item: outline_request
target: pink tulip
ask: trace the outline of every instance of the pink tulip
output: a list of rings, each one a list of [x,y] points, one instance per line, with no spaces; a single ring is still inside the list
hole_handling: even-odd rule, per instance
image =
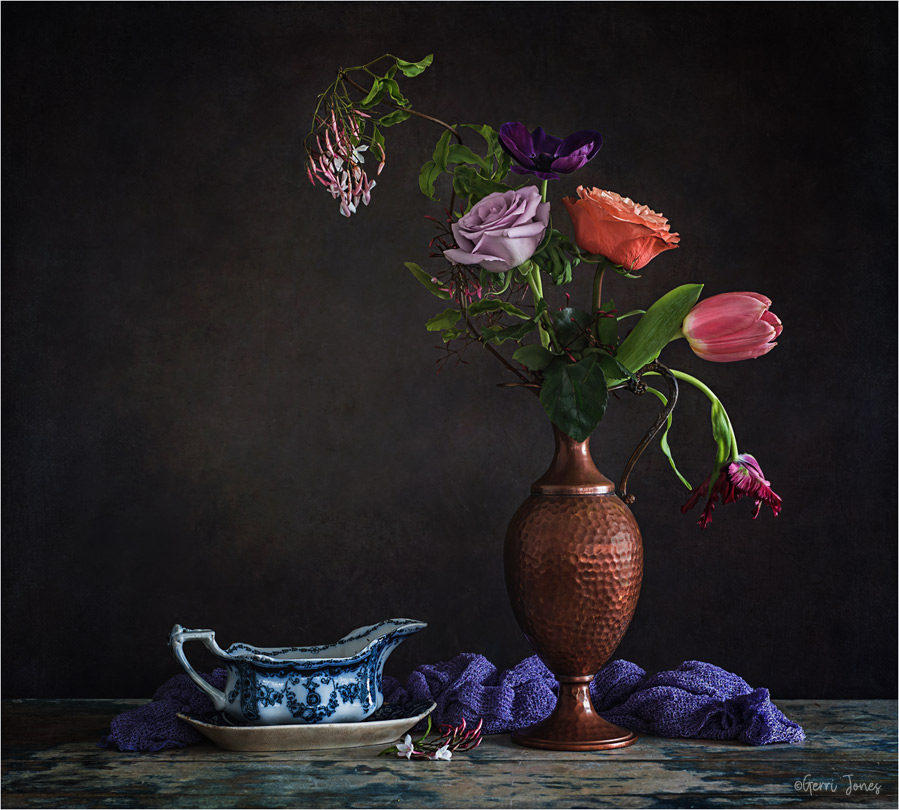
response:
[[[778,317],[768,310],[772,301],[761,294],[750,292],[735,292],[716,295],[699,302],[687,315],[682,326],[683,334],[696,354],[706,360],[714,362],[731,362],[758,357],[767,353],[777,344],[773,340],[782,332],[782,324]]]

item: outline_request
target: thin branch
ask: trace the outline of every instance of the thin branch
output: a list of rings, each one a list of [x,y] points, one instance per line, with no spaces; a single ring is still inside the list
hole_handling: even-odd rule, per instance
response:
[[[408,113],[411,115],[433,122],[443,127],[452,133],[460,145],[462,140],[458,132],[454,127],[439,119],[417,111],[409,107],[403,107],[391,101],[383,100],[378,103],[380,103]],[[368,90],[341,71],[338,76],[361,92],[367,94]]]

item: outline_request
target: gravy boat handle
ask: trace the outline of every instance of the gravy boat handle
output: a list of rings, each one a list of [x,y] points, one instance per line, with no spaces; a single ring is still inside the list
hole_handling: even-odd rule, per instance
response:
[[[189,663],[183,651],[183,643],[189,641],[202,641],[211,652],[220,657],[228,657],[216,643],[214,631],[205,629],[196,630],[186,629],[179,625],[175,625],[169,635],[169,645],[175,657],[189,676],[203,692],[209,696],[216,710],[222,710],[227,703],[225,693],[213,687],[198,674]]]

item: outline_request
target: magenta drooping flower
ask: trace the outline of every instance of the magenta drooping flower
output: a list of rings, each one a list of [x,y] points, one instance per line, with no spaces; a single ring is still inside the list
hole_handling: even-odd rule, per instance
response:
[[[714,295],[696,304],[683,321],[682,332],[694,353],[706,360],[714,362],[731,362],[755,358],[764,355],[777,345],[775,341],[783,329],[780,319],[770,311],[771,300],[765,296],[754,292],[733,292]]]
[[[524,124],[517,122],[508,122],[501,126],[498,134],[501,146],[519,165],[513,166],[512,171],[519,174],[532,174],[544,180],[559,179],[560,174],[569,174],[582,167],[597,154],[602,144],[602,136],[598,132],[587,130],[576,132],[563,139],[549,135],[540,127],[529,133]]]
[[[781,512],[782,500],[770,487],[770,481],[766,480],[762,471],[755,457],[749,454],[740,454],[730,462],[723,465],[710,492],[710,476],[692,491],[688,500],[681,509],[682,513],[686,513],[708,494],[708,499],[698,522],[702,528],[706,528],[712,520],[712,514],[719,498],[722,505],[735,502],[745,497],[755,498],[755,509],[753,519],[757,518],[763,502],[770,506],[775,517]]]
[[[348,217],[357,211],[361,204],[369,205],[372,190],[377,183],[368,177],[363,166],[365,158],[363,154],[369,147],[363,141],[363,131],[368,114],[358,110],[343,112],[339,118],[332,108],[329,117],[316,116],[315,149],[307,147],[307,176],[314,185],[317,181],[326,187],[334,199],[340,199],[340,213]],[[375,144],[379,161],[377,175],[383,168],[386,159],[383,148]]]

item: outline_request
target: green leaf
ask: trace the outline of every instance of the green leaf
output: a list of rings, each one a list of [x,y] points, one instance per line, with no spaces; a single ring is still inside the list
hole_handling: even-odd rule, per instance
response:
[[[512,156],[504,151],[502,151],[497,157],[497,167],[494,173],[494,179],[501,181],[509,173],[512,163]]]
[[[555,335],[559,343],[559,348],[572,351],[578,351],[586,347],[587,343],[586,331],[589,325],[590,319],[589,314],[581,310],[565,306],[560,312],[550,312],[550,317]]]
[[[484,169],[488,169],[486,161],[475,153],[469,148],[460,144],[451,144],[449,148],[446,162],[452,164],[458,164],[462,163],[469,164],[474,164]],[[449,130],[445,134],[450,135]]]
[[[410,103],[406,97],[402,95],[399,86],[396,81],[390,78],[384,78],[382,82],[390,97],[394,102],[402,107],[407,107]]]
[[[602,419],[608,400],[608,392],[605,378],[595,355],[589,355],[574,365],[558,359],[543,371],[544,379],[540,394],[541,404],[553,423],[562,431],[577,441],[583,441],[587,439]]]
[[[499,273],[482,271],[481,286],[498,295],[505,293],[510,288],[513,273],[509,272]]]
[[[437,297],[443,299],[451,299],[451,293],[444,289],[438,284],[433,281],[431,276],[418,265],[412,262],[405,262],[404,266],[409,269],[418,281],[430,292]]]
[[[597,317],[597,337],[601,344],[608,346],[617,347],[618,341],[618,323],[616,317]],[[608,313],[615,309],[614,299],[610,299],[609,301],[602,305],[602,310]]]
[[[595,354],[607,380],[611,381],[622,377],[623,374],[626,379],[636,379],[634,374],[620,363],[616,358],[604,350],[597,348],[589,348],[583,351],[585,355],[591,354]]]
[[[462,317],[461,312],[455,309],[449,308],[429,319],[426,323],[426,329],[429,331],[440,331],[454,327]]]
[[[544,369],[552,362],[555,357],[549,350],[540,345],[532,344],[531,345],[523,346],[516,350],[512,356],[514,360],[520,363],[530,370],[537,371]]]
[[[379,119],[378,123],[385,128],[402,122],[411,117],[410,113],[404,110],[397,110]]]
[[[364,110],[369,109],[377,104],[383,96],[386,90],[379,79],[374,79],[372,86],[365,98],[361,101],[359,106]]]
[[[656,359],[661,351],[679,330],[687,314],[697,301],[703,285],[699,284],[688,284],[677,287],[655,302],[640,319],[633,330],[621,344],[616,355],[618,360],[627,368],[637,373],[642,367]]]
[[[536,319],[530,319],[519,324],[503,328],[495,327],[489,327],[484,330],[484,335],[485,339],[492,343],[501,344],[508,340],[520,341],[537,327],[537,323]]]
[[[610,267],[618,274],[623,277],[631,279],[638,279],[642,277],[642,275],[635,274],[626,270],[623,266],[613,264],[609,261],[608,266]]]
[[[433,154],[432,161],[441,172],[446,170],[447,166],[447,161],[450,143],[451,133],[449,130],[445,130],[437,143]]]
[[[385,146],[385,139],[383,135],[376,125],[374,124],[371,138],[372,146],[377,148],[371,153],[376,159],[380,161],[382,157],[386,155]]]
[[[671,428],[673,421],[673,412],[668,415],[666,427],[660,438],[660,448],[668,459],[670,465],[679,479],[691,492],[693,488],[691,485],[678,469],[672,455],[668,440],[668,434]],[[668,402],[667,397],[655,388],[647,386],[646,390],[656,396],[663,404],[663,406],[667,406]]]
[[[458,196],[466,197],[472,205],[493,192],[508,192],[511,187],[505,184],[483,178],[471,167],[464,164],[458,164],[453,173],[453,187]]]
[[[397,69],[397,65],[395,64],[390,66],[387,70],[385,74],[385,78],[391,79],[395,76]]]
[[[470,315],[477,315],[489,312],[501,311],[522,319],[530,318],[527,314],[510,303],[498,299],[484,298],[472,304],[467,308]]]
[[[641,309],[634,309],[622,315],[617,316],[617,320],[619,321],[635,315],[640,315],[645,314],[646,311]]]
[[[434,161],[430,160],[423,165],[419,177],[419,186],[422,193],[430,199],[434,200],[435,186],[436,180],[441,173],[440,167],[436,166]]]
[[[433,54],[429,54],[417,62],[409,62],[396,57],[396,64],[401,72],[406,76],[411,77],[419,75],[428,67],[433,63]]]
[[[572,254],[576,251],[566,236],[552,227],[550,222],[550,227],[547,228],[545,236],[531,260],[542,270],[549,275],[557,286],[569,283],[572,279]],[[575,256],[574,263],[578,261]]]
[[[492,152],[499,147],[498,133],[493,128],[488,125],[474,124],[463,124],[463,126],[476,132],[487,142],[488,151]]]
[[[467,333],[463,330],[460,330],[456,328],[451,328],[443,331],[441,336],[444,343],[447,343],[460,337],[461,337]]]

